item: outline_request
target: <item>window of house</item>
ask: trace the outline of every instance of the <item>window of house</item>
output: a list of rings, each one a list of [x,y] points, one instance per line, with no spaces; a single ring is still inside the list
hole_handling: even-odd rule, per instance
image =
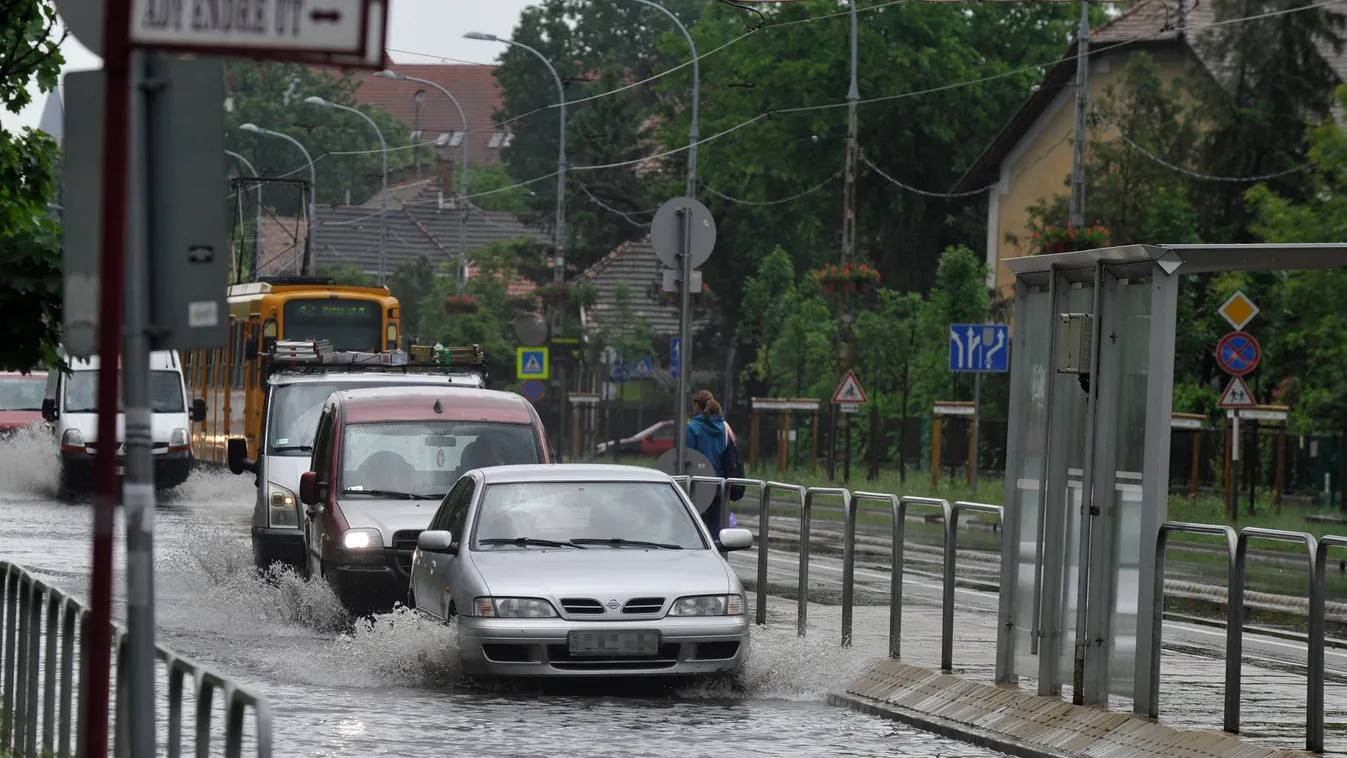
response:
[[[410,133],[410,139],[417,139],[421,138],[424,130],[412,130]]]
[[[440,132],[435,141],[436,146],[443,146],[447,144],[451,138],[452,134],[451,132]]]
[[[513,133],[507,133],[504,138],[502,144],[502,148],[509,148],[513,140]]]
[[[465,136],[465,133],[461,131],[454,131],[451,136],[448,143],[450,147],[457,147],[461,145]]]
[[[504,137],[504,132],[500,131],[495,131],[488,145],[489,149],[495,149],[500,147]]]

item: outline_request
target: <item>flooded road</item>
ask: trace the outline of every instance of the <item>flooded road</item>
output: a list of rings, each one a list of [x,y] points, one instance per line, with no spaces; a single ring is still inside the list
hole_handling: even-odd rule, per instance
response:
[[[561,693],[481,689],[464,683],[456,672],[452,631],[404,611],[380,617],[373,623],[353,626],[327,588],[287,574],[272,586],[254,576],[247,529],[254,489],[250,477],[200,471],[157,510],[156,523],[156,608],[160,643],[213,668],[272,701],[276,755],[333,756],[441,754],[465,745],[492,745],[498,753],[521,756],[668,756],[709,754],[982,758],[996,753],[913,730],[893,722],[825,705],[826,692],[852,678],[870,662],[859,651],[840,649],[832,639],[799,639],[789,625],[754,629],[745,690],[586,690]],[[55,500],[56,454],[50,438],[28,434],[0,443],[0,557],[18,563],[83,600],[87,599],[91,546],[91,509],[87,503],[62,503]],[[120,511],[115,549],[117,617],[122,617],[124,546]]]

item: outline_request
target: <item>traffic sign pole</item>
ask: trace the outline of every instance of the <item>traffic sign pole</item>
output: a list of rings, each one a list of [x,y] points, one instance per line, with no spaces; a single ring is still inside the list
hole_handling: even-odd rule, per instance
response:
[[[688,410],[688,371],[689,363],[688,356],[691,350],[690,285],[693,267],[692,254],[692,208],[686,206],[680,213],[681,242],[680,327],[677,388],[678,396],[677,407],[678,411],[675,429],[676,451],[676,468],[680,475],[685,473],[686,455],[686,435],[685,428]]]
[[[103,758],[107,755],[111,648],[112,559],[117,491],[116,465],[119,369],[121,354],[127,225],[127,179],[130,118],[131,59],[127,39],[130,21],[130,0],[107,0],[103,32],[104,66],[106,78],[102,181],[102,252],[100,264],[100,306],[98,396],[98,441],[94,463],[95,500],[90,626],[82,632],[88,676],[82,678],[85,725],[81,754],[90,758]]]

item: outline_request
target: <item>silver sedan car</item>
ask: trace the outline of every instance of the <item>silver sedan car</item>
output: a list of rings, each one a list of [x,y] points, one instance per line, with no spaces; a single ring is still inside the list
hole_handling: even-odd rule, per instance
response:
[[[408,605],[456,627],[464,672],[471,676],[537,678],[591,676],[696,676],[739,672],[749,657],[749,631],[743,586],[721,552],[750,547],[753,536],[745,529],[725,529],[714,542],[691,501],[669,476],[651,468],[601,465],[498,466],[467,472],[447,495],[426,531],[419,533],[412,563]]]

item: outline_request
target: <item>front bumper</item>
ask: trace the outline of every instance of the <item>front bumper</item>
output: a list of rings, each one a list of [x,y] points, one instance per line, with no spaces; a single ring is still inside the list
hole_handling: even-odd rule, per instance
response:
[[[277,563],[297,569],[303,568],[305,560],[303,534],[301,530],[294,528],[253,527],[251,531],[253,552],[257,568],[264,570]]]
[[[194,463],[190,450],[157,452],[153,453],[153,472],[155,487],[159,489],[170,489],[178,486],[187,481]],[[64,449],[60,454],[62,485],[69,489],[83,490],[92,488],[93,478],[94,455],[87,452],[74,452]],[[116,467],[119,479],[125,475],[125,455],[118,455]]]
[[[408,596],[410,581],[411,551],[393,548],[366,551],[340,550],[330,559],[326,571],[326,577],[333,590],[349,607],[364,610],[389,610],[398,602],[405,602]]]
[[[465,674],[509,678],[535,678],[691,676],[740,671],[749,658],[749,620],[742,616],[667,618],[638,621],[609,622],[571,621],[563,619],[501,619],[458,616],[458,644]],[[572,631],[660,631],[660,646],[655,656],[587,656],[570,654],[568,633]]]

